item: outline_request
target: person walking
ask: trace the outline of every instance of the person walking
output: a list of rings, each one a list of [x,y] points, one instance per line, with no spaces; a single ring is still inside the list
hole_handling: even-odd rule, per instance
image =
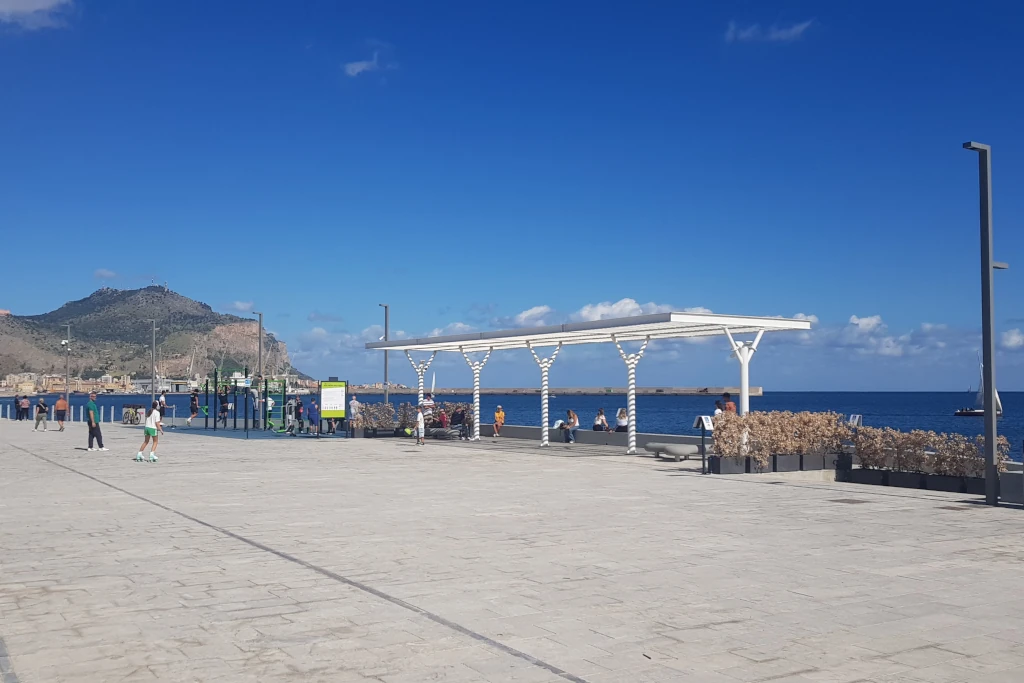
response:
[[[422,406],[418,405],[417,407],[416,438],[416,445],[425,445],[425,420]]]
[[[55,418],[59,426],[59,431],[62,432],[65,430],[64,423],[68,408],[68,404],[65,396],[61,395],[56,402],[54,408]]]
[[[19,420],[30,420],[30,402],[28,396],[23,396],[21,399],[19,406],[20,406],[20,413]]]
[[[13,399],[13,411],[9,413],[9,417],[13,420],[17,421],[20,417],[20,397],[16,394]]]
[[[194,389],[190,396],[190,403],[189,408],[190,412],[190,416],[186,421],[186,426],[191,426],[192,421],[199,415],[199,398],[198,389]]]
[[[296,397],[295,412],[295,417],[298,425],[297,430],[299,434],[302,434],[304,430],[304,425],[305,411],[303,402],[300,395]]]
[[[43,397],[40,397],[36,406],[35,421],[34,431],[38,431],[40,423],[41,423],[43,427],[42,431],[47,431],[47,415],[49,408]]]
[[[349,403],[349,412],[346,418],[346,423],[348,430],[354,438],[355,430],[356,419],[360,413],[362,404],[357,399],[356,395],[352,394]]]
[[[156,454],[158,443],[158,434],[164,434],[160,410],[160,403],[154,400],[149,411],[147,411],[144,429],[144,440],[134,460],[136,462],[144,462],[144,450],[152,438],[152,443],[149,456],[149,462],[154,463],[158,461]]]
[[[166,416],[167,407],[167,390],[163,390],[160,395],[158,399],[159,403],[159,408],[161,415],[161,419]]]
[[[109,451],[104,446],[100,426],[100,422],[99,411],[96,402],[96,392],[90,392],[89,396],[89,400],[85,407],[86,415],[89,427],[88,438],[88,451]],[[93,448],[94,440],[99,448]]]
[[[310,433],[314,435],[318,435],[319,428],[320,414],[319,407],[314,397],[313,399],[312,397],[310,405],[308,408],[307,413],[309,423]]]

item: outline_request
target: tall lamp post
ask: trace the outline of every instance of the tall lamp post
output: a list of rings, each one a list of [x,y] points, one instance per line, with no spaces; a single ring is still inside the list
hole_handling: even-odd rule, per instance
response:
[[[258,419],[262,421],[264,414],[262,407],[262,399],[263,363],[263,312],[252,311],[253,315],[258,315],[259,320],[258,325],[258,343],[257,380],[257,389],[256,398]],[[259,427],[255,423],[253,427]]]
[[[62,341],[62,345],[65,347],[66,357],[65,390],[65,400],[69,400],[70,392],[70,375],[69,371],[70,365],[70,347],[71,341],[70,328],[70,324],[63,325],[67,330],[67,337]]]
[[[151,366],[151,405],[156,399],[156,334],[157,328],[155,319],[146,319],[145,321],[152,323],[152,343],[151,347],[152,355]]]
[[[384,402],[387,403],[389,398],[388,354],[388,350],[384,349]],[[385,316],[384,331],[384,342],[389,340],[389,304],[379,304],[379,306],[383,307]]]
[[[991,146],[970,141],[963,144],[963,148],[978,152],[981,255],[981,287],[983,364],[985,460],[986,504],[997,505],[999,493],[998,469],[996,460],[997,436],[996,392],[994,362],[994,328],[993,269],[1007,269],[1009,264],[993,261],[993,254],[991,167]]]

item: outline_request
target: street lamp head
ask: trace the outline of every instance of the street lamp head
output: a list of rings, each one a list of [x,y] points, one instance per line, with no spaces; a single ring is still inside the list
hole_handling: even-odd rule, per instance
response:
[[[990,145],[972,141],[969,141],[962,144],[963,148],[974,151],[990,151],[991,149]]]

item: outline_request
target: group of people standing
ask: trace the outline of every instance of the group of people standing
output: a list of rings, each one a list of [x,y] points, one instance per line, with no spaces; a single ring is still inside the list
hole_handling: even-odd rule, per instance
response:
[[[50,407],[44,397],[39,397],[34,407],[34,417],[35,421],[33,431],[48,431],[48,423]],[[18,421],[32,420],[33,407],[28,397],[15,395],[13,405],[12,419]],[[58,431],[64,431],[64,424],[68,408],[68,404],[65,396],[61,395],[53,406],[54,412],[54,418],[59,427]]]

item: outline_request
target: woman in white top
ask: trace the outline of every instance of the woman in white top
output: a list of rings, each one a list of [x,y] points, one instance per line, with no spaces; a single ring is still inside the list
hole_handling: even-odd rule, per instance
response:
[[[628,432],[628,414],[626,408],[621,408],[617,411],[616,422],[615,432]]]
[[[603,431],[607,432],[611,430],[608,424],[603,408],[599,408],[596,417],[595,415],[593,426],[593,431]]]
[[[564,441],[567,443],[575,443],[575,438],[576,432],[579,428],[579,419],[577,414],[573,410],[568,410],[566,422],[563,425],[563,429]]]
[[[143,454],[148,443],[152,440],[152,444],[149,458],[149,462],[157,462],[158,458],[155,454],[158,444],[158,431],[161,435],[163,432],[159,402],[153,401],[151,408],[147,413],[144,431],[144,440],[134,460],[138,462],[144,461]]]

